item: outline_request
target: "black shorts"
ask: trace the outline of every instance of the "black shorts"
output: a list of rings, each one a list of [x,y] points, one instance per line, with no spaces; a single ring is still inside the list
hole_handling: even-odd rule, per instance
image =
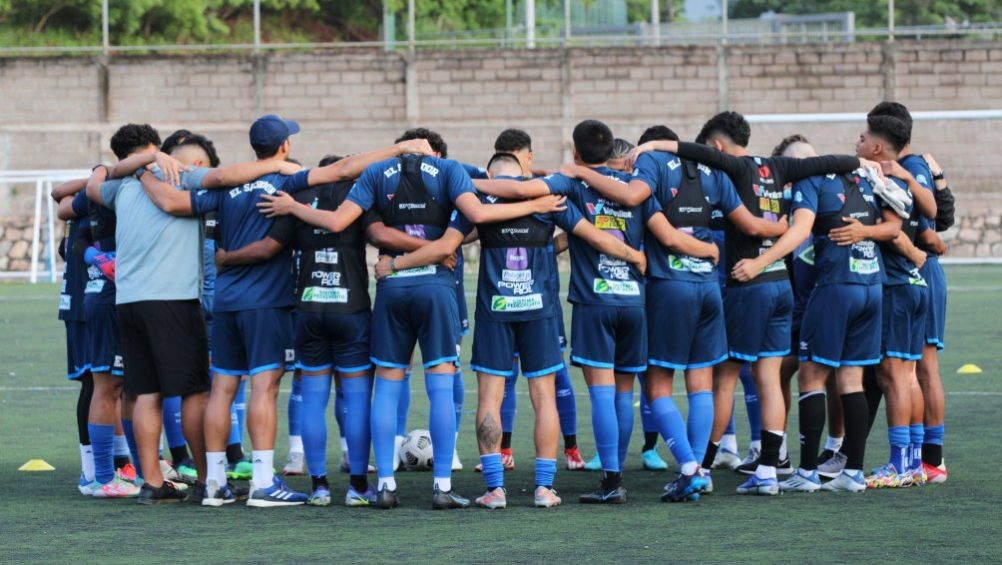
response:
[[[144,301],[118,305],[119,325],[124,362],[130,369],[126,378],[126,391],[134,395],[160,393],[164,396],[183,396],[210,390],[208,349],[206,330],[200,303],[196,300],[174,300],[170,301]]]

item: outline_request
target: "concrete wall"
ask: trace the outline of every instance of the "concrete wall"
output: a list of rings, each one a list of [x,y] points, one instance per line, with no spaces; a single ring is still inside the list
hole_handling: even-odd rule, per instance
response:
[[[1002,109],[1002,44],[934,41],[919,43],[771,46],[579,49],[420,51],[413,55],[372,50],[247,55],[32,59],[0,59],[0,169],[87,168],[99,160],[111,160],[107,139],[120,123],[151,122],[165,135],[179,126],[197,130],[213,138],[225,162],[252,158],[245,134],[250,121],[260,113],[275,112],[302,122],[305,131],[294,139],[294,156],[310,165],[327,153],[351,153],[387,144],[407,126],[423,125],[440,131],[450,144],[450,156],[481,164],[489,157],[496,132],[509,125],[525,128],[533,135],[538,165],[554,167],[568,157],[569,130],[582,118],[602,118],[622,137],[634,140],[647,125],[663,123],[692,138],[707,117],[726,107],[748,114],[864,112],[881,99],[898,99],[914,110]],[[984,150],[1002,146],[1002,122],[990,121],[917,122],[914,137],[915,149],[934,153],[949,173],[954,190],[965,195],[959,214],[973,218],[968,224],[987,226],[996,199],[1002,166]],[[863,123],[755,124],[750,150],[766,154],[781,137],[796,132],[806,134],[822,152],[849,153]],[[31,211],[31,198],[11,196],[8,188],[0,199],[0,216],[22,216]],[[983,246],[991,227],[981,227],[970,254],[1002,253]]]

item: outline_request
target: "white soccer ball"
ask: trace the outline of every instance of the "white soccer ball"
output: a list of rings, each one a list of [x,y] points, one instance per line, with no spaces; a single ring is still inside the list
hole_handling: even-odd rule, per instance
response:
[[[411,471],[424,470],[430,470],[433,465],[433,449],[431,437],[429,431],[424,429],[415,429],[408,433],[401,445],[399,454],[401,462],[407,470]]]

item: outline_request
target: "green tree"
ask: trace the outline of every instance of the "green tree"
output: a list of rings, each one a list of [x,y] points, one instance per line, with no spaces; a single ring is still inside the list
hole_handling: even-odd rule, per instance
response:
[[[767,11],[773,11],[780,14],[808,14],[851,11],[856,13],[856,22],[858,27],[886,27],[887,13],[887,2],[881,0],[737,0],[730,4],[729,16],[737,18],[754,18]],[[897,25],[910,25],[943,24],[948,17],[958,22],[968,21],[976,22],[999,21],[1002,17],[1002,0],[895,0],[895,20]]]

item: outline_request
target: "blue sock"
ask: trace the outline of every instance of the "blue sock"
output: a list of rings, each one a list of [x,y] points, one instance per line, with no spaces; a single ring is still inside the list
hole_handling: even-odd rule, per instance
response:
[[[288,419],[288,432],[290,436],[301,436],[301,425],[300,410],[302,403],[302,379],[293,379],[292,381],[292,385],[288,403],[288,409],[287,413]]]
[[[492,453],[480,456],[482,466],[482,470],[486,488],[489,490],[504,486],[504,470],[500,453]]]
[[[451,478],[452,472],[452,460],[456,442],[455,411],[452,394],[455,378],[455,373],[425,373],[425,386],[429,399],[429,429],[433,446],[433,478]]]
[[[730,418],[727,426],[725,430],[724,435],[736,435],[735,421],[734,416],[734,407],[732,403],[732,408]]]
[[[315,376],[303,376],[300,380],[300,414],[302,423],[301,430],[304,452],[310,475],[315,477],[326,476],[326,460],[327,434],[326,411],[328,406],[332,383],[332,378],[330,374]]]
[[[504,390],[504,395],[500,410],[502,431],[505,433],[512,433],[516,414],[517,405],[515,387],[517,381],[517,377],[514,377],[505,379]]]
[[[231,407],[231,428],[228,440],[228,445],[242,444],[244,432],[246,411],[246,380],[240,379],[235,397]]]
[[[131,456],[132,461],[137,473],[137,477],[141,478],[143,477],[142,468],[140,462],[137,445],[135,439],[132,420],[122,419],[122,425]]]
[[[640,410],[642,425],[642,429],[644,433],[654,432],[658,432],[658,427],[654,419],[651,407],[643,388],[641,388],[640,397]]]
[[[560,421],[561,433],[566,436],[577,435],[577,417],[576,400],[572,383],[567,367],[565,366],[555,374],[556,404]]]
[[[95,480],[102,484],[110,482],[115,478],[114,457],[113,453],[114,433],[115,426],[111,424],[88,424],[88,432],[90,436],[95,468]]]
[[[411,398],[410,382],[411,378],[411,370],[405,370],[405,375],[401,389],[396,409],[397,416],[396,421],[396,436],[405,436],[407,432],[406,429],[407,419]]]
[[[757,390],[751,371],[751,366],[747,363],[743,365],[739,376],[743,387],[745,404],[750,428],[750,437],[751,441],[760,441],[762,428],[761,411]]]
[[[597,385],[588,387],[590,399],[592,404],[591,413],[592,424],[596,447],[604,471],[619,472],[618,446],[619,434],[616,407],[616,393],[614,385]]]
[[[347,409],[344,394],[343,388],[336,386],[335,389],[335,402],[334,409],[335,417],[339,432],[339,436],[343,438],[346,437],[345,427],[346,423],[346,413]]]
[[[616,470],[621,472],[627,456],[629,443],[632,432],[634,422],[633,391],[631,390],[627,392],[616,392],[615,399],[615,407],[618,425],[618,454],[619,469]]]
[[[894,465],[895,469],[900,473],[906,470],[909,459],[908,453],[910,440],[910,432],[908,426],[893,426],[888,428],[888,438],[890,445],[890,458],[889,462]]]
[[[131,456],[128,445],[128,443],[124,435],[115,435],[113,439],[113,454],[114,458],[127,457]]]
[[[909,470],[916,470],[920,468],[921,464],[922,445],[924,441],[925,433],[924,427],[921,423],[909,425],[910,439],[910,456],[911,460],[909,464]]]
[[[397,416],[401,393],[408,382],[391,380],[376,377],[374,381],[374,390],[371,411],[371,433],[377,471],[380,478],[386,478],[393,477],[393,467],[394,441],[398,427]]]
[[[712,391],[699,391],[688,395],[689,409],[687,423],[688,436],[690,445],[698,462],[703,460],[711,434],[714,417],[714,408]]]
[[[453,387],[453,400],[455,413],[456,429],[459,430],[461,423],[465,391],[465,386],[462,375],[462,370],[456,370]]]
[[[166,437],[168,448],[176,448],[186,445],[186,440],[183,434],[181,423],[181,406],[182,400],[180,396],[175,396],[171,397],[163,397],[162,404],[164,433]]]
[[[924,443],[929,444],[942,446],[945,433],[945,426],[941,424],[937,426],[924,426]]]
[[[699,463],[688,439],[686,425],[672,397],[661,397],[654,400],[651,404],[653,415],[661,433],[677,462],[681,465],[692,462]]]
[[[342,386],[345,408],[345,424],[343,428],[348,447],[350,474],[363,476],[367,473],[370,449],[370,410],[373,381],[373,377],[342,378]],[[389,435],[390,441],[390,458],[392,464],[393,446],[393,436]]]
[[[543,486],[548,488],[552,488],[557,468],[555,459],[545,459],[537,457],[535,461],[535,486]]]

